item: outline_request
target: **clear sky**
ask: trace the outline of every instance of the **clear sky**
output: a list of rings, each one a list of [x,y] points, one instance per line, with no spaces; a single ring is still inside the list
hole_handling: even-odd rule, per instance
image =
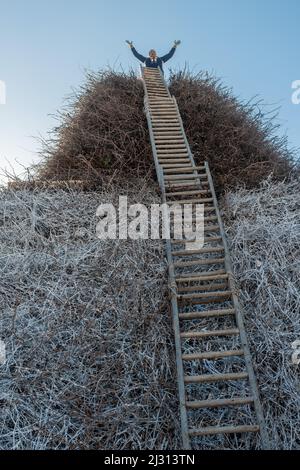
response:
[[[48,131],[57,124],[51,115],[62,106],[64,97],[83,82],[85,69],[97,70],[108,65],[118,67],[122,65],[126,71],[132,65],[138,70],[138,63],[125,43],[125,39],[133,40],[139,52],[146,54],[151,47],[156,48],[159,54],[167,53],[175,39],[181,39],[182,43],[175,56],[168,64],[172,67],[182,67],[186,61],[190,68],[196,70],[204,69],[215,72],[242,99],[248,99],[259,94],[268,104],[281,106],[280,117],[283,132],[287,132],[292,146],[300,146],[300,105],[291,104],[292,82],[300,79],[299,40],[300,0],[147,0],[12,0],[8,1],[0,0],[0,43],[1,49],[0,80],[6,84],[6,105],[0,104],[0,168],[11,164],[19,171],[16,161],[25,165],[39,158],[35,155],[40,146],[34,138],[39,135],[46,136]]]

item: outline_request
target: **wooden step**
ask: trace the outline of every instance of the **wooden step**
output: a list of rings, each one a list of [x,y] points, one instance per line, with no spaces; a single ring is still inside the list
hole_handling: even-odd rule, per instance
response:
[[[200,166],[191,166],[191,167],[187,169],[186,167],[179,167],[177,168],[172,171],[171,169],[168,169],[164,172],[168,173],[172,172],[173,173],[179,173],[182,171],[184,172],[188,170],[189,171],[199,171],[204,170],[204,167]],[[203,178],[203,177],[207,178],[207,175],[205,174],[200,174],[197,176]]]
[[[158,82],[158,81],[153,82],[148,81],[146,85],[147,89],[147,91],[148,97],[150,93],[148,92],[156,92],[165,93],[169,96],[168,90],[166,88],[163,84]]]
[[[179,131],[173,132],[167,132],[169,133],[157,131],[154,134],[154,139],[157,140],[159,139],[165,142],[166,141],[168,142],[174,140],[180,139],[184,139],[184,137],[183,133]]]
[[[181,267],[188,267],[205,265],[224,264],[225,260],[225,258],[215,258],[213,259],[208,259],[200,260],[185,262],[175,262],[173,266],[178,268]]]
[[[216,360],[228,357],[239,357],[244,355],[244,353],[242,349],[237,349],[239,350],[216,351],[206,352],[202,353],[186,354],[182,355],[182,359],[185,361],[204,360],[211,360],[209,359]]]
[[[189,435],[192,437],[211,435],[224,434],[237,434],[253,432],[254,433],[259,432],[260,428],[259,426],[255,425],[252,426],[248,425],[243,425],[241,426],[221,426],[223,427],[218,426],[206,427],[197,429],[193,429],[189,430]]]
[[[185,143],[179,144],[171,144],[173,143],[168,144],[156,143],[156,147],[158,152],[161,153],[171,153],[175,150],[174,149],[186,150],[186,146]]]
[[[173,101],[170,97],[166,97],[162,99],[162,98],[149,97],[149,100],[148,100],[151,107],[154,104],[160,104],[173,103]]]
[[[199,179],[200,175],[194,174],[190,175],[190,174],[185,175],[182,174],[178,175],[165,175],[164,178],[167,181],[175,181],[183,179],[189,180],[190,179]]]
[[[218,274],[220,275],[210,276],[198,276],[182,278],[176,278],[176,282],[179,284],[184,284],[188,283],[189,284],[188,288],[184,286],[178,287],[178,291],[182,292],[185,289],[193,289],[200,288],[199,284],[198,286],[190,285],[191,282],[192,283],[198,282],[196,283],[203,282],[224,281],[228,279],[230,275],[226,274]],[[220,286],[224,284],[222,283],[217,285]],[[205,283],[205,286],[202,286],[203,290],[206,285]]]
[[[180,153],[176,154],[158,154],[158,158],[159,162],[163,161],[165,165],[166,163],[171,164],[174,162],[178,164],[183,162],[181,160],[185,159],[184,160],[187,164],[190,163],[190,159],[188,154],[186,153]]]
[[[211,193],[212,192],[206,189],[205,190],[201,189],[198,189],[200,190],[191,190],[172,192],[168,192],[166,193],[166,197],[170,198],[171,197],[175,197],[189,195],[198,195],[198,194],[202,195],[206,195]]]
[[[168,142],[168,145],[177,145],[177,146],[182,143],[185,147],[184,139],[182,136],[174,137],[171,138],[173,139],[167,138],[163,138],[159,136],[154,136],[154,139],[156,143],[156,146],[159,146],[166,145],[165,142]]]
[[[228,275],[224,269],[222,270],[215,270],[198,273],[191,273],[185,274],[175,277],[176,281],[178,282],[182,282],[197,281],[206,280],[206,278],[213,279],[217,277],[217,276],[224,275],[228,276]]]
[[[239,335],[239,331],[236,327],[235,329],[225,329],[221,330],[205,331],[195,331],[183,332],[180,334],[181,338],[185,339],[194,338],[205,338],[209,337],[228,336],[235,336]]]
[[[229,291],[220,291],[204,292],[200,292],[188,294],[178,294],[177,296],[178,300],[201,299],[200,298],[220,297],[224,297],[226,298],[231,296],[232,295],[232,291],[228,290]]]
[[[181,172],[182,166],[180,163],[163,163],[165,164],[161,165],[163,172],[170,170],[171,171],[177,168],[179,168]],[[189,162],[190,163],[186,163],[184,168],[188,169],[191,168],[191,163]]]
[[[167,121],[166,125],[162,126],[155,126],[153,129],[153,133],[155,138],[158,134],[164,137],[168,137],[173,135],[177,135],[184,136],[184,131],[183,133],[182,129],[179,124],[175,123],[169,124]],[[154,127],[154,122],[153,125]]]
[[[248,376],[247,372],[241,372],[239,373],[210,374],[185,376],[184,381],[189,384],[192,383],[206,383],[217,382],[230,381],[243,380],[248,378]]]
[[[210,310],[198,312],[198,311],[193,312],[181,313],[179,315],[179,319],[182,320],[188,320],[201,319],[219,317],[230,315],[230,316],[234,316],[235,314],[235,310],[233,309],[220,309],[216,310]]]
[[[198,198],[200,199],[187,199],[181,200],[181,199],[174,201],[167,201],[167,204],[173,205],[175,203],[180,205],[185,204],[200,204],[213,202],[213,198],[208,198],[204,199]]]
[[[165,183],[165,188],[168,190],[174,190],[198,189],[200,184],[201,189],[202,188],[207,187],[207,185],[206,181],[202,180],[200,182],[197,180],[193,181],[179,182],[169,182]]]
[[[171,142],[179,140],[184,140],[184,137],[182,133],[180,132],[175,132],[171,134],[170,133],[168,134],[157,132],[155,132],[154,135],[154,139],[156,140],[160,140],[163,142]]]
[[[186,407],[190,409],[216,408],[221,407],[239,406],[251,404],[255,401],[252,397],[247,397],[243,398],[237,397],[239,398],[220,399],[212,400],[211,399],[200,401],[187,401],[186,403]]]
[[[224,247],[213,247],[209,248],[204,248],[197,250],[191,250],[173,251],[172,254],[174,256],[189,256],[206,253],[211,253],[224,252]]]
[[[178,214],[176,214],[176,222],[179,226],[180,221],[182,225],[190,224],[194,228],[196,228],[197,221],[198,223],[200,222],[196,220],[197,215],[193,210],[192,213],[192,218],[190,217],[185,216],[185,213],[181,211],[183,210],[178,210]],[[204,215],[203,219],[202,217],[202,222],[205,224],[212,221],[218,220],[217,216],[213,216],[209,217]],[[188,252],[193,251],[187,249],[184,251]],[[172,252],[176,254],[176,251]],[[176,205],[176,201],[174,201],[175,203]],[[202,252],[205,253],[205,251]],[[223,251],[225,250],[220,250]]]
[[[206,243],[213,243],[218,241],[222,241],[222,237],[220,236],[216,236],[218,237],[206,237],[204,241],[206,245]],[[189,242],[190,241],[182,239],[184,240],[171,240],[171,244],[174,245],[185,245],[189,243]],[[207,210],[215,210],[215,208],[212,209],[208,208],[204,208],[205,212]],[[191,243],[193,243],[192,241]]]
[[[178,115],[176,108],[172,105],[171,104],[161,105],[153,105],[153,104],[148,107],[148,108],[150,111],[151,112],[156,111],[154,112],[165,111],[176,111],[177,115]]]
[[[190,161],[189,160],[189,158],[185,158],[179,157],[175,159],[171,159],[167,160],[169,159],[160,158],[159,161],[160,163],[173,162],[178,162],[178,161],[182,163]]]
[[[199,285],[200,284],[194,285],[190,285],[186,287],[180,287],[180,285],[177,289],[178,295],[181,295],[182,293],[189,292],[199,292],[206,291],[204,292],[212,291],[216,289],[225,289],[228,287],[226,283],[218,283],[212,282],[211,284]]]
[[[178,160],[182,163],[187,161],[190,159],[186,158],[187,159],[181,158],[179,158],[175,160],[170,160],[173,161],[178,161]],[[162,159],[160,160],[158,161],[160,162],[164,162],[164,164],[167,160]]]

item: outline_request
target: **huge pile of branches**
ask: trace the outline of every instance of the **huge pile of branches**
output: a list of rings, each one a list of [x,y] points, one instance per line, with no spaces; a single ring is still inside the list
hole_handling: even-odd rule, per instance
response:
[[[108,70],[95,73],[89,73],[85,84],[67,100],[65,107],[58,115],[59,126],[55,128],[49,140],[44,142],[42,153],[44,158],[39,170],[39,177],[47,179],[76,178],[97,178],[106,172],[123,177],[134,172],[138,177],[146,174],[153,165],[146,119],[143,109],[143,85],[132,70],[128,74]],[[268,113],[264,114],[264,106],[259,102],[241,103],[233,96],[232,91],[222,85],[218,79],[205,73],[193,74],[185,72],[170,72],[170,90],[178,100],[180,110],[191,147],[198,163],[208,160],[211,165],[218,188],[244,182],[248,187],[255,186],[268,175],[272,173],[275,178],[280,179],[289,175],[293,166],[293,151],[289,151],[285,137],[276,137],[277,126],[275,116]]]
[[[0,271],[1,276],[0,299],[0,338],[6,344],[6,363],[0,365],[0,449],[165,449],[179,446],[180,439],[172,324],[167,291],[167,266],[163,256],[163,244],[158,240],[101,240],[96,237],[96,211],[99,204],[109,202],[117,205],[119,194],[128,194],[129,201],[148,204],[160,202],[151,182],[135,180],[109,190],[92,192],[53,190],[0,191],[0,242],[1,248]]]
[[[186,71],[171,72],[170,81],[170,92],[176,96],[188,139],[197,162],[208,161],[213,172],[217,189],[232,187],[242,184],[249,188],[258,186],[268,176],[272,174],[274,179],[279,180],[290,175],[295,166],[297,151],[289,148],[286,136],[280,136],[280,126],[277,120],[277,109],[272,110],[259,99],[254,98],[250,101],[245,103],[237,99],[230,88],[223,85],[220,79],[203,72],[194,75]]]
[[[228,194],[224,205],[226,225],[234,271],[240,287],[239,296],[244,306],[246,326],[266,420],[273,449],[300,449],[300,432],[299,428],[300,412],[299,379],[299,362],[300,319],[299,315],[300,307],[300,185],[299,181],[272,183],[268,179],[259,189],[248,191],[243,189]]]
[[[122,175],[133,173],[137,176],[144,176],[152,165],[152,156],[147,127],[146,118],[143,111],[143,86],[141,80],[137,79],[136,74],[132,71],[128,74],[115,72],[110,70],[97,73],[88,73],[86,83],[66,100],[64,109],[58,113],[59,126],[55,128],[51,134],[51,138],[43,142],[42,154],[45,160],[40,167],[39,176],[46,179],[80,178],[97,179],[104,173],[114,173]]]
[[[6,363],[0,366],[0,449],[175,449],[180,447],[180,432],[173,333],[168,297],[167,266],[160,241],[100,240],[96,237],[96,209],[101,202],[117,203],[119,194],[128,194],[130,202],[141,202],[147,205],[160,200],[150,180],[126,180],[123,185],[93,192],[39,191],[0,191],[1,254],[0,263],[0,339],[6,343]],[[240,287],[239,296],[244,305],[246,328],[272,446],[277,449],[296,449],[300,447],[299,418],[299,366],[292,362],[293,342],[300,340],[299,221],[300,196],[299,183],[268,183],[257,191],[242,190],[228,194],[223,207],[235,275]],[[233,439],[222,440],[216,436],[209,441],[210,449],[237,448]],[[200,439],[199,448],[208,448],[208,440]],[[208,370],[215,366],[213,361],[205,361]],[[247,438],[243,447],[251,448]],[[250,422],[245,414],[245,424]]]

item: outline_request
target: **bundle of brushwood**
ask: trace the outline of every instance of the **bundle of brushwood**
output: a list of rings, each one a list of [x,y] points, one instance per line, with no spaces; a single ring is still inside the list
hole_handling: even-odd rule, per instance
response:
[[[49,139],[43,142],[41,153],[43,157],[41,163],[37,169],[37,179],[83,179],[92,181],[107,173],[113,175],[115,179],[125,177],[131,174],[143,177],[154,169],[146,119],[143,109],[143,89],[141,81],[132,70],[127,74],[109,70],[88,74],[85,84],[69,98],[63,110],[58,114],[59,126],[54,129]],[[278,180],[289,177],[295,166],[295,151],[289,149],[285,138],[276,136],[277,126],[275,118],[276,112],[272,113],[258,99],[243,104],[216,78],[203,72],[194,75],[185,70],[180,72],[171,72],[169,80],[170,91],[177,99],[189,141],[197,163],[201,163],[205,160],[209,161],[218,192],[228,187],[244,184],[248,187],[254,187],[271,174]]]

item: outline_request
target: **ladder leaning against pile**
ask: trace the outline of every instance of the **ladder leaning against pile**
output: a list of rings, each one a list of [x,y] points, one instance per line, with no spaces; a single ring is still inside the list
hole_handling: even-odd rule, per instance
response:
[[[235,445],[242,447],[244,434],[260,433],[260,446],[265,449],[270,447],[247,340],[242,313],[235,290],[228,248],[208,163],[196,167],[185,133],[175,97],[171,95],[159,68],[149,68],[141,66],[145,96],[144,102],[155,165],[163,203],[170,204],[204,204],[204,227],[205,241],[204,248],[196,250],[186,250],[184,241],[174,239],[166,240],[166,250],[169,273],[169,281],[176,352],[177,373],[183,449],[190,449],[199,444],[202,448],[209,445],[208,438],[236,436]],[[251,422],[245,425],[245,416]]]

